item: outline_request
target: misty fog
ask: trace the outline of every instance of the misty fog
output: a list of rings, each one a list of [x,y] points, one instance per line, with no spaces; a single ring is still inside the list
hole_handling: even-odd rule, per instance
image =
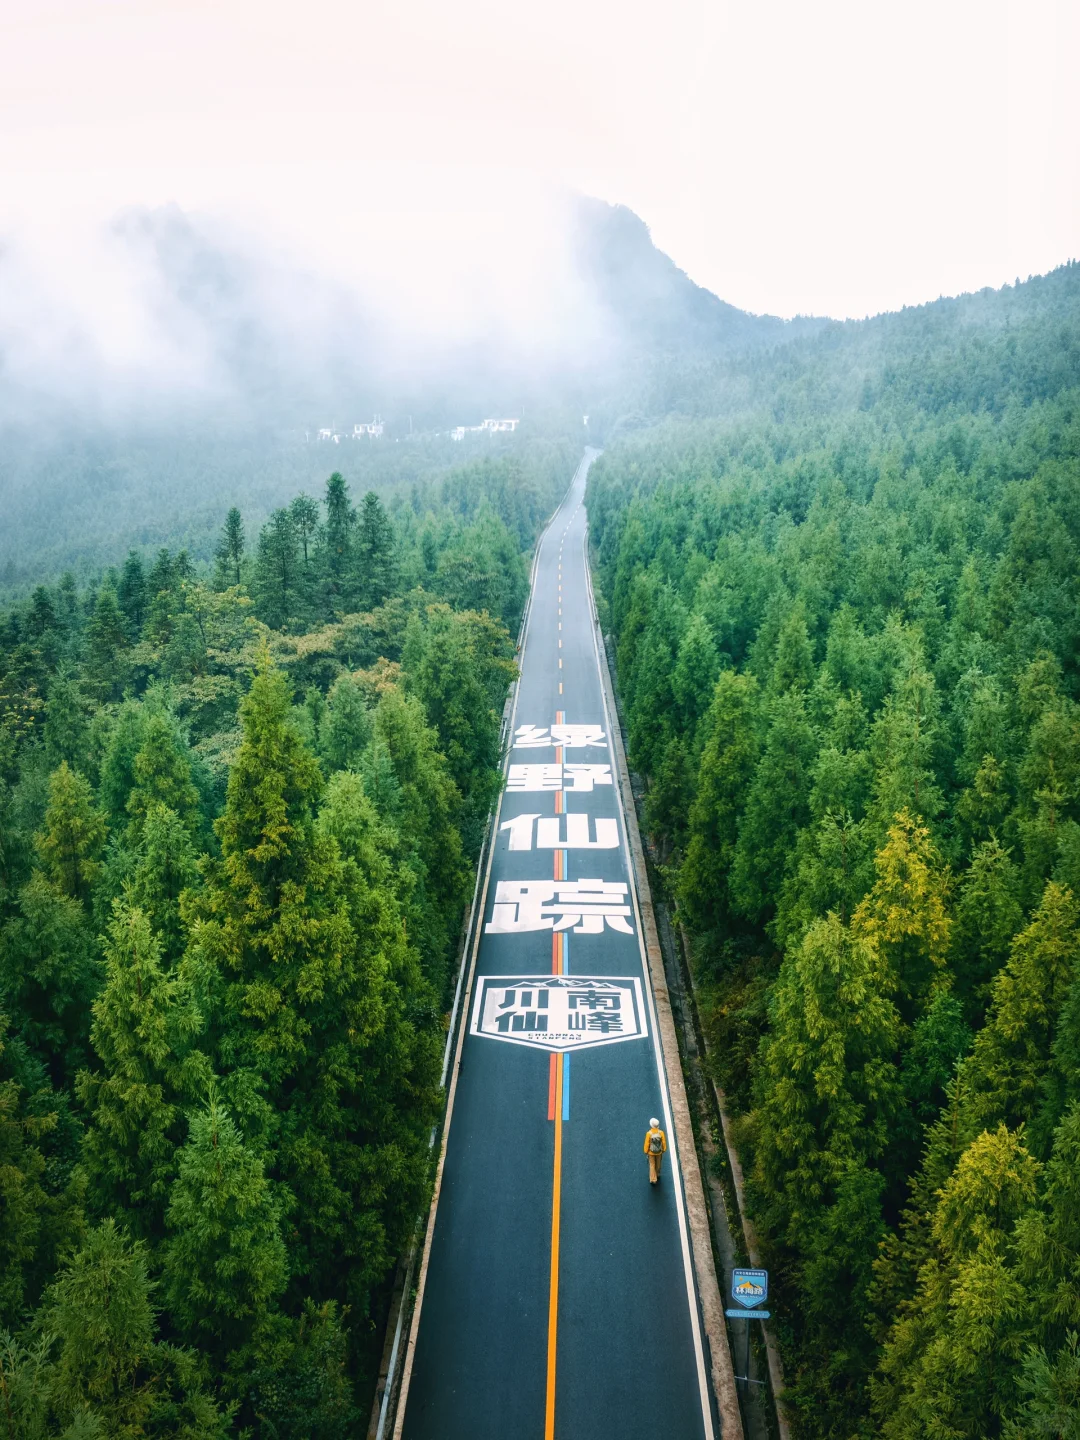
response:
[[[625,406],[631,383],[664,353],[717,352],[795,335],[801,325],[747,316],[698,287],[652,245],[646,226],[632,212],[547,187],[507,183],[496,192],[462,174],[390,196],[355,197],[364,175],[332,176],[298,194],[198,211],[171,205],[113,210],[57,203],[47,210],[8,216],[0,256],[0,427],[6,521],[0,543],[3,583],[16,588],[60,567],[114,563],[127,549],[179,536],[204,555],[228,501],[243,500],[255,522],[299,486],[316,489],[336,466],[379,486],[408,482],[470,458],[477,441],[454,445],[449,431],[495,417],[528,415],[530,433],[584,431],[583,416]],[[321,428],[350,433],[378,415],[386,427],[380,441],[330,455],[317,438]],[[508,442],[486,435],[478,453],[491,456]]]

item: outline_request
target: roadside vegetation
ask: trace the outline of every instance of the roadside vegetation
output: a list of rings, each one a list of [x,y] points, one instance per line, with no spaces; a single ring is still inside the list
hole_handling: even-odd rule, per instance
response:
[[[67,576],[39,588],[0,625],[0,1436],[159,1436],[337,1440],[365,1428],[390,1278],[426,1195],[451,973],[486,816],[498,786],[499,728],[527,586],[527,553],[559,493],[553,479],[501,460],[464,469],[419,488],[389,516],[374,492],[356,502],[338,473],[318,500],[302,494],[249,540],[238,509],[226,517],[212,574],[180,552],[139,553],[86,589]]]
[[[691,946],[698,1000],[737,1126],[751,1209],[777,1283],[792,1418],[798,1436],[946,1440],[1080,1434],[1080,340],[1080,266],[1035,281],[822,332],[771,353],[659,378],[681,413],[650,429],[631,421],[590,473],[588,504],[605,615],[614,636],[633,765],[648,781],[647,814]]]

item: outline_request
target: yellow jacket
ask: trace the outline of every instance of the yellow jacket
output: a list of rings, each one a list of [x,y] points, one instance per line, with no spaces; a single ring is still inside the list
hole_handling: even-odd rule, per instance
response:
[[[660,1153],[666,1152],[667,1146],[666,1135],[658,1126],[655,1130],[651,1128],[646,1132],[643,1149],[645,1154],[650,1154],[650,1140],[653,1135],[659,1135],[661,1143]]]

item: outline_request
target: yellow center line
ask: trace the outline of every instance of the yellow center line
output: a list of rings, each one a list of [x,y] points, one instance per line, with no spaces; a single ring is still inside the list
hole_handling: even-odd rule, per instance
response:
[[[554,1440],[555,1430],[556,1359],[557,1347],[558,1295],[562,1153],[563,1065],[557,1062],[554,1125],[554,1150],[550,1277],[548,1327],[548,1344],[545,1431],[545,1440]]]

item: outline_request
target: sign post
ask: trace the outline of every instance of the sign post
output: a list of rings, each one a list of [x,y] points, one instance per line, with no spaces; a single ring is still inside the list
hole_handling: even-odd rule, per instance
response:
[[[750,1327],[749,1321],[755,1319],[763,1320],[770,1318],[771,1312],[762,1308],[768,1296],[768,1270],[739,1268],[732,1271],[731,1296],[737,1307],[725,1310],[727,1317],[746,1321],[744,1352],[744,1375],[734,1377],[749,1385]]]

